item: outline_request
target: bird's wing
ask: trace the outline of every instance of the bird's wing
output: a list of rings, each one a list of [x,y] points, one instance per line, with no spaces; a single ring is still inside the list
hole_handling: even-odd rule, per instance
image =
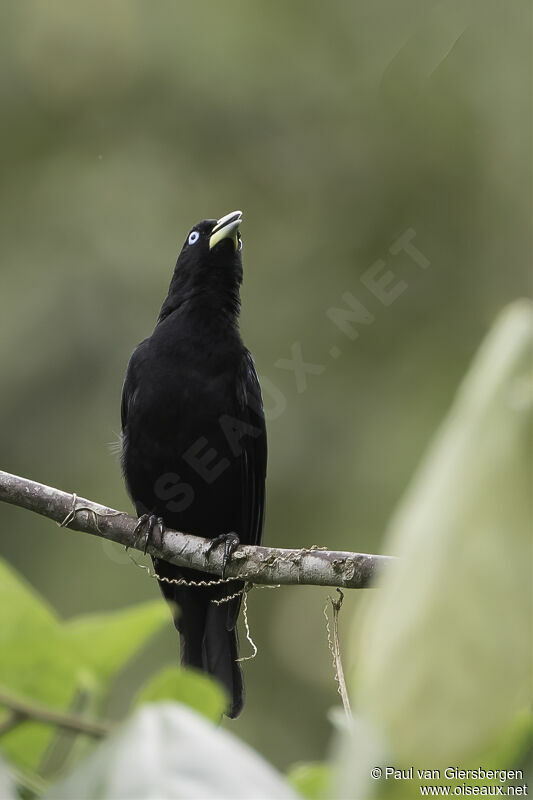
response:
[[[265,512],[265,489],[267,454],[266,428],[260,386],[251,354],[247,350],[244,355],[241,367],[239,401],[241,418],[248,433],[242,439],[241,471],[242,479],[242,517],[243,543],[257,545],[261,543]]]
[[[122,391],[121,406],[121,424],[123,437],[126,432],[128,419],[135,399],[137,384],[137,365],[144,355],[147,345],[148,340],[146,339],[138,345],[132,354],[129,360]]]
[[[128,370],[123,384],[121,402],[121,421],[122,435],[124,436],[126,430],[129,408],[134,391],[132,385],[132,381],[130,375],[130,371]]]

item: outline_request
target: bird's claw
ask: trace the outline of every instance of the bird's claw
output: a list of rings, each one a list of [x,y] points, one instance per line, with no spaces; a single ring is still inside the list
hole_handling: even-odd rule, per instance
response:
[[[207,549],[207,555],[209,555],[214,548],[223,543],[224,547],[221,577],[224,579],[227,566],[236,550],[240,544],[239,536],[234,532],[219,535],[212,539]]]
[[[164,531],[164,525],[163,518],[152,514],[143,514],[138,519],[137,525],[134,530],[135,541],[136,547],[142,541],[142,537],[144,537],[144,544],[143,551],[146,556],[147,549],[152,539],[155,530],[158,529],[159,533],[158,541],[162,542]]]

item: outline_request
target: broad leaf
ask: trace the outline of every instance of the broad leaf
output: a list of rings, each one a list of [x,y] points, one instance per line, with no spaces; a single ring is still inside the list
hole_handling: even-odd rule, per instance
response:
[[[141,704],[165,700],[172,700],[177,701],[194,709],[213,721],[218,722],[227,705],[227,696],[219,683],[211,679],[204,674],[191,669],[183,669],[175,667],[168,667],[155,675],[142,687],[136,699],[136,704]]]
[[[331,767],[326,764],[318,762],[307,762],[294,764],[287,773],[287,778],[294,788],[298,791],[300,795],[308,800],[320,800],[328,796],[328,791],[332,777],[331,772]]]
[[[156,601],[108,614],[82,616],[67,623],[61,623],[45,601],[7,564],[0,560],[0,685],[9,691],[57,710],[69,708],[80,690],[103,691],[112,677],[167,620],[167,612],[163,602]],[[37,768],[47,747],[56,733],[56,728],[45,724],[27,721],[2,737],[2,745],[6,753],[16,765],[32,770]]]
[[[64,709],[68,707],[76,691],[89,680],[82,660],[67,640],[60,624],[53,613],[35,591],[4,562],[0,560],[0,686],[24,697],[35,700],[57,709]],[[2,745],[7,755],[17,764],[31,769],[35,769],[54,732],[53,728],[42,724],[27,722],[2,737]]]
[[[153,635],[169,620],[168,611],[163,601],[152,601],[117,611],[98,614],[84,615],[73,619],[64,624],[64,629],[69,642],[83,654],[87,664],[106,685],[147,641]]]
[[[179,704],[162,703],[144,706],[115,734],[95,750],[91,756],[66,779],[51,789],[45,796],[49,800],[142,800],[146,798],[164,798],[168,800],[239,800],[247,800],[273,798],[277,800],[296,800],[297,796],[283,778],[255,752],[232,735],[217,727],[202,716]]]
[[[375,729],[396,761],[434,767],[479,755],[512,720],[529,696],[531,624],[530,607],[531,566],[530,493],[530,435],[533,383],[531,368],[533,321],[531,305],[524,301],[507,308],[481,349],[458,394],[453,407],[391,525],[384,550],[398,554],[400,560],[384,574],[378,591],[372,593],[355,655],[358,662],[355,697],[360,711]]]

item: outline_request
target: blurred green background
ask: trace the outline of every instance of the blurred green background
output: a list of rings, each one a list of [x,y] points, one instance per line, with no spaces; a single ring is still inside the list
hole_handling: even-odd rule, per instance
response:
[[[529,5],[525,2],[277,2],[178,2],[27,0],[0,5],[2,334],[0,349],[1,468],[122,508],[130,508],[111,443],[118,439],[121,383],[130,351],[152,330],[179,249],[192,223],[243,208],[244,268],[242,331],[264,381],[270,444],[266,544],[380,552],[381,533],[485,332],[504,303],[529,292],[531,111],[525,67],[529,59]],[[278,765],[323,757],[330,732],[325,710],[338,703],[322,615],[327,589],[284,589],[252,592],[249,615],[259,657],[245,665],[248,699],[244,715],[229,727]],[[157,586],[117,547],[64,531],[24,511],[1,507],[2,553],[64,615],[116,608],[158,596]],[[118,715],[144,676],[177,659],[177,640],[170,625],[118,682],[108,714]],[[374,316],[353,342],[327,316],[348,291]],[[384,305],[360,279],[378,258],[406,288],[391,305]],[[297,390],[294,373],[275,365],[299,342],[304,360],[325,367]],[[430,265],[424,270],[406,253],[390,254],[393,244],[408,228]]]

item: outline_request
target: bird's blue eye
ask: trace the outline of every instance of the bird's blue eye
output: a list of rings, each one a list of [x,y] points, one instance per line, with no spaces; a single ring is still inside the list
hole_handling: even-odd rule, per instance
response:
[[[195,231],[191,232],[188,238],[188,243],[189,245],[193,245],[199,240],[200,236],[199,232],[198,231]]]
[[[242,246],[243,246],[241,237],[239,235],[238,237],[238,249],[239,251],[242,250]]]

